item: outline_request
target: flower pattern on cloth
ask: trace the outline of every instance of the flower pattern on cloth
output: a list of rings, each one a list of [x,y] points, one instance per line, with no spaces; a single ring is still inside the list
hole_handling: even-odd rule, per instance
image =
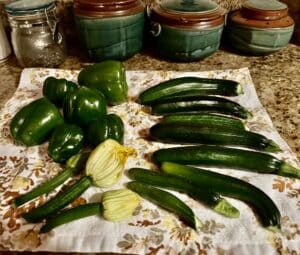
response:
[[[77,178],[72,178],[54,191],[29,202],[18,208],[13,208],[12,203],[14,198],[51,178],[62,170],[62,166],[53,162],[47,153],[47,142],[39,146],[25,147],[15,142],[9,134],[10,120],[19,109],[35,99],[41,98],[43,81],[49,76],[76,81],[79,70],[71,70],[31,68],[23,70],[18,89],[2,110],[0,116],[0,250],[19,250],[65,252],[115,252],[129,254],[168,254],[172,255],[213,254],[298,254],[300,247],[300,181],[273,175],[267,175],[229,169],[210,169],[242,179],[258,187],[271,197],[280,210],[282,217],[282,226],[280,232],[275,233],[263,228],[255,212],[244,202],[228,198],[231,203],[240,210],[240,218],[230,219],[220,215],[184,194],[172,192],[190,206],[203,223],[202,228],[197,232],[186,225],[174,215],[145,200],[136,210],[130,219],[117,223],[108,222],[99,215],[72,222],[61,226],[45,234],[38,234],[42,224],[28,224],[20,215],[36,206],[41,204],[74,182]],[[109,108],[108,112],[119,114],[125,125],[125,135],[124,144],[137,149],[137,155],[127,161],[126,170],[132,167],[155,168],[148,158],[156,149],[176,146],[147,140],[148,129],[161,118],[153,115],[147,107],[138,104],[136,100],[140,92],[164,80],[184,76],[194,76],[237,80],[242,85],[244,94],[231,98],[250,110],[254,116],[246,122],[248,129],[262,134],[272,139],[280,145],[282,152],[276,154],[276,156],[299,168],[299,162],[288,146],[275,129],[267,113],[259,101],[248,68],[244,69],[198,72],[152,71],[126,71],[129,88],[129,102]],[[99,201],[99,196],[105,189],[91,187],[69,206]],[[125,173],[119,184],[112,188],[121,188],[129,180]]]

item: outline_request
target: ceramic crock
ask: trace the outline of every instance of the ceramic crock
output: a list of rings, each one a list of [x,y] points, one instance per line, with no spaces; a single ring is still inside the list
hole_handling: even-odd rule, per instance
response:
[[[224,13],[217,4],[208,0],[165,0],[151,8],[150,16],[151,22],[151,32],[154,37],[156,51],[159,56],[169,59],[179,61],[192,61],[204,58],[218,50],[220,43],[224,22]]]
[[[230,16],[228,24],[228,36],[230,45],[234,48],[246,54],[261,55],[269,54],[281,49],[288,44],[292,36],[294,28],[294,21],[288,14],[288,8],[286,4],[273,0],[249,0],[243,5],[242,9],[235,12]]]
[[[123,60],[128,58],[139,52],[142,46],[144,23],[144,4],[139,0],[74,0],[74,9],[75,22],[80,42],[87,51],[89,56],[94,60],[99,61],[108,59]]]

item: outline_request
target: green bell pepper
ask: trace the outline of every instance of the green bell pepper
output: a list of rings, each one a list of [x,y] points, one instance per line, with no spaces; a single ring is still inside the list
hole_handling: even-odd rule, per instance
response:
[[[52,158],[55,162],[62,163],[69,159],[71,157],[79,152],[83,146],[84,140],[84,135],[82,130],[79,126],[72,124],[62,124],[55,128],[49,141],[48,149],[48,153]]]
[[[48,98],[50,101],[59,107],[62,106],[63,100],[66,95],[71,92],[76,90],[79,87],[73,82],[69,81],[65,79],[58,79],[54,77],[49,77],[44,81],[43,88],[43,93],[44,97]]]
[[[107,106],[105,96],[99,91],[93,88],[81,87],[76,90],[66,95],[63,104],[63,111],[66,122],[77,124],[82,127],[88,125],[92,121],[106,115],[106,108]]]
[[[123,143],[124,129],[124,125],[121,118],[118,116],[114,114],[109,114],[104,117],[104,118],[96,120],[92,122],[91,122],[86,131],[86,137],[90,145],[95,146],[96,146],[105,140],[110,138],[115,140],[122,144]]]
[[[128,86],[126,80],[125,70],[121,62],[113,60],[109,60],[91,65],[81,70],[78,76],[78,81],[79,85],[95,88],[101,91],[105,96],[109,104],[116,105],[125,102],[127,99]]]
[[[13,118],[10,124],[10,132],[13,138],[18,141],[28,146],[37,145],[42,143],[46,141],[56,126],[62,124],[64,121],[59,111],[54,104],[51,103],[48,99],[44,98],[40,98],[30,103],[21,109]]]

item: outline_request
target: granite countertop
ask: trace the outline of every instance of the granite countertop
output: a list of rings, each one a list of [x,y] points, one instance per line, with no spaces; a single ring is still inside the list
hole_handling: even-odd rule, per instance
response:
[[[162,70],[185,71],[199,71],[210,70],[233,69],[244,67],[248,67],[254,82],[260,101],[266,109],[279,133],[286,141],[298,158],[300,158],[300,96],[299,92],[300,86],[300,46],[290,44],[280,51],[267,56],[245,56],[232,52],[226,48],[222,48],[217,52],[206,59],[190,63],[178,63],[165,61],[157,58],[151,51],[145,50],[124,62],[124,64],[127,70]],[[0,107],[2,108],[7,100],[12,96],[17,87],[22,69],[18,66],[15,58],[13,57],[0,65],[1,84],[0,89]],[[74,48],[69,51],[69,55],[65,62],[59,66],[59,68],[68,69],[79,69],[85,65],[88,61],[86,57],[79,53],[78,49]]]

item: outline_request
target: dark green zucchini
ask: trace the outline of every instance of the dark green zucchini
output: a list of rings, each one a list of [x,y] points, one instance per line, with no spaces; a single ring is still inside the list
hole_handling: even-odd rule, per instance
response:
[[[161,170],[166,173],[183,179],[195,185],[200,186],[208,190],[214,191],[226,196],[232,197],[246,202],[252,205],[256,210],[260,217],[263,226],[272,228],[276,228],[280,229],[280,218],[281,220],[280,212],[274,202],[262,191],[253,185],[249,183],[239,179],[225,175],[210,171],[167,162],[163,162],[161,166]]]
[[[253,115],[249,111],[239,104],[231,100],[225,98],[209,96],[194,96],[192,97],[186,97],[180,101],[172,102],[164,102],[151,105],[151,109],[154,114],[158,115],[162,115],[172,113],[185,113],[189,112],[198,113],[204,112],[224,114],[233,116],[245,119],[250,117]]]
[[[162,99],[173,99],[177,100],[186,96],[205,95],[212,95],[233,96],[237,96],[243,92],[241,85],[236,81],[220,79],[205,78],[195,77],[181,77],[179,78],[171,79],[160,83],[142,92],[139,96],[139,102],[142,104],[151,104],[161,102]]]
[[[245,130],[245,126],[242,120],[238,118],[222,115],[215,114],[211,113],[212,114],[198,113],[199,114],[191,113],[183,113],[179,114],[173,114],[165,115],[162,120],[162,123],[171,123],[190,124],[194,124],[206,126],[212,126],[216,127],[216,126],[224,128],[227,128],[231,130]]]
[[[276,174],[278,175],[296,178],[300,178],[300,170],[273,156],[265,153],[253,151],[218,146],[204,145],[199,145],[197,146],[185,146],[162,149],[155,151],[152,156],[153,161],[157,163],[166,162],[172,162],[181,164],[220,167],[224,167],[268,174]]]
[[[60,172],[55,176],[51,179],[34,188],[30,191],[17,197],[13,202],[15,207],[17,207],[43,194],[48,193],[55,189],[57,187],[62,184],[70,177],[76,174],[81,170],[83,169],[89,155],[89,152],[82,152],[73,156],[68,160],[66,164],[66,168]]]
[[[161,172],[157,172],[145,169],[137,168],[132,168],[127,172],[130,178],[139,182],[162,188],[169,189],[185,193],[202,203],[203,203],[217,212],[228,217],[234,218],[239,217],[239,211],[233,206],[225,199],[218,194],[210,190],[204,189],[198,185],[196,186],[182,179],[171,176]]]
[[[166,191],[153,187],[153,186],[137,182],[138,181],[135,181],[127,183],[127,188],[135,192],[142,197],[159,206],[167,210],[176,214],[188,224],[188,225],[197,230],[202,224],[201,223],[194,213],[191,208],[178,198],[170,193]]]
[[[40,233],[44,233],[48,232],[54,228],[61,225],[83,218],[95,215],[99,215],[102,211],[102,204],[100,203],[89,203],[87,204],[79,205],[79,206],[62,211],[57,214],[46,219],[46,222],[40,230]]]
[[[260,134],[244,130],[238,130],[230,129],[222,127],[209,127],[192,124],[170,123],[158,123],[150,128],[150,133],[151,137],[158,141],[176,143],[208,144],[214,145],[233,146],[243,147],[250,148],[257,150],[262,150],[270,152],[275,152],[280,151],[279,146],[273,141]]]
[[[58,210],[62,209],[81,195],[87,188],[91,186],[92,182],[92,181],[89,177],[85,176],[84,176],[74,184],[64,191],[59,193],[54,197],[41,206],[37,207],[26,213],[21,216],[29,222],[30,222],[34,223],[39,222],[48,217],[56,213],[57,213]]]

